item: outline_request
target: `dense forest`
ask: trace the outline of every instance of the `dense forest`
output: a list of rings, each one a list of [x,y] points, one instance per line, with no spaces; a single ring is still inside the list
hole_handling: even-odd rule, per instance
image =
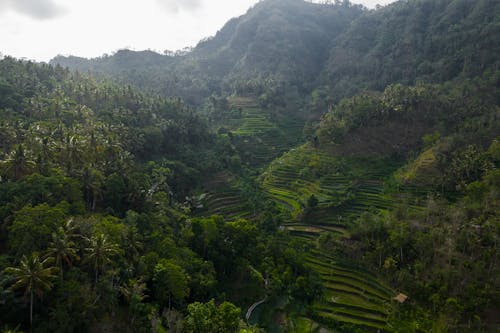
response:
[[[95,59],[56,56],[48,65],[3,56],[0,66],[0,332],[497,332],[500,328],[500,268],[499,263],[500,215],[500,3],[495,0],[403,0],[372,10],[344,1],[263,0],[189,51],[160,53],[124,50]]]

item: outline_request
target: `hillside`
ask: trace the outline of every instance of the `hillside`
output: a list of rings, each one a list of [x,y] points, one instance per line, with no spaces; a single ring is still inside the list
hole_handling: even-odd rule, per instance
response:
[[[500,331],[500,246],[500,2],[496,0],[403,0],[372,10],[345,1],[261,0],[244,14],[227,22],[215,36],[205,39],[190,51],[161,53],[125,50],[93,59],[57,56],[47,65],[6,57],[0,59],[0,332],[130,332],[227,333],[494,332]]]
[[[303,97],[315,90],[321,101],[317,101],[323,112],[328,100],[336,101],[365,90],[382,90],[390,83],[413,84],[417,82],[438,83],[458,77],[473,77],[498,67],[499,37],[498,13],[500,9],[497,1],[427,0],[402,1],[374,10],[367,10],[355,5],[337,4],[317,4],[296,0],[266,0],[258,3],[243,16],[230,20],[216,35],[201,42],[189,52],[181,55],[162,55],[149,51],[120,50],[116,54],[88,60],[82,58],[58,56],[50,62],[84,72],[90,71],[114,77],[125,83],[168,96],[181,96],[190,103],[201,104],[205,98],[213,94],[263,94],[269,89],[279,86],[295,87]]]
[[[388,84],[398,83],[412,85],[418,82],[434,83],[448,81],[458,77],[473,77],[498,68],[499,60],[495,55],[500,51],[500,27],[499,22],[500,2],[492,0],[465,1],[459,0],[415,0],[413,1],[399,1],[380,9],[366,13],[358,18],[349,26],[348,30],[337,39],[322,73],[322,84],[326,85],[334,95],[336,99],[366,90],[383,90]]]
[[[216,35],[201,42],[190,52],[176,56],[162,55],[149,51],[136,52],[127,50],[121,50],[111,56],[87,60],[82,58],[57,56],[50,63],[57,64],[84,72],[89,71],[110,75],[124,82],[168,96],[182,96],[189,102],[200,104],[203,98],[215,93],[243,91],[248,95],[252,80],[258,91],[266,86],[272,86],[286,82],[302,88],[305,83],[310,82],[317,76],[328,57],[330,47],[336,37],[346,30],[351,21],[362,13],[361,8],[327,5],[320,5],[297,0],[270,0],[260,2],[253,7],[243,16],[230,20]]]
[[[209,331],[230,332],[240,327],[240,312],[267,291],[261,290],[262,274],[274,281],[267,286],[269,293],[293,292],[299,300],[307,297],[294,290],[296,280],[308,282],[312,278],[305,265],[288,254],[289,237],[265,226],[264,217],[272,214],[270,208],[262,208],[257,212],[239,198],[238,209],[248,209],[247,214],[231,215],[216,207],[217,199],[208,202],[212,214],[201,214],[198,190],[210,180],[215,181],[210,175],[225,173],[228,168],[241,168],[230,161],[241,159],[238,152],[226,146],[227,138],[210,131],[207,123],[178,99],[166,99],[60,68],[7,58],[0,60],[0,231],[0,330],[5,331],[13,327],[40,332],[68,331],[90,332],[94,331],[147,332],[179,326],[198,316],[198,309],[212,314]],[[194,322],[189,332],[204,331]],[[285,270],[293,272],[286,277],[279,276]],[[301,255],[302,249],[295,249],[294,255]],[[241,329],[249,328],[241,322]]]
[[[407,311],[415,315],[411,310],[397,307],[391,299],[399,292],[403,292],[429,307],[429,297],[441,299],[433,303],[438,314],[452,301],[459,305],[450,312],[442,324],[446,329],[457,328],[451,321],[473,312],[484,318],[486,312],[498,307],[497,294],[474,296],[461,288],[469,288],[470,283],[499,285],[495,274],[481,275],[481,267],[490,261],[481,262],[466,248],[455,247],[452,254],[439,251],[452,251],[445,243],[430,244],[428,238],[441,237],[447,228],[454,230],[449,242],[458,243],[458,230],[467,229],[472,237],[498,237],[498,233],[480,236],[471,230],[473,221],[480,223],[479,230],[498,218],[497,172],[498,134],[498,76],[492,81],[486,77],[472,85],[466,79],[460,86],[419,86],[415,87],[389,86],[382,95],[356,96],[339,104],[323,117],[314,140],[281,156],[272,162],[259,179],[263,190],[290,216],[281,226],[293,237],[311,245],[305,258],[312,270],[320,275],[325,291],[309,309],[308,316],[317,322],[349,332],[354,329],[349,325],[363,327],[368,330],[376,328],[392,331],[391,324],[408,325],[409,318],[397,321],[388,314],[395,311],[402,315]],[[428,285],[436,281],[426,270],[457,283],[439,287],[439,291]],[[483,187],[480,193],[490,193],[488,199],[472,199],[475,186]],[[475,249],[483,254],[493,249],[492,244],[482,243]],[[454,219],[448,215],[454,210],[471,213]],[[391,282],[399,291],[384,286],[384,280]],[[467,262],[469,270],[464,271],[459,268],[461,262]],[[358,263],[362,263],[371,270],[359,270]],[[420,325],[434,325],[419,318]],[[416,266],[424,264],[426,268],[421,272]],[[464,88],[476,91],[464,94]],[[497,258],[490,262],[496,267]],[[476,307],[482,301],[482,310]],[[443,266],[442,260],[450,260]]]

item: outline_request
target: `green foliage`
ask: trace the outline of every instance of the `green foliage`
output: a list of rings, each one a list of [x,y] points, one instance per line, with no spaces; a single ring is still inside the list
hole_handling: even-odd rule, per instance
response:
[[[391,84],[398,83],[413,85],[419,82],[442,82],[456,78],[479,76],[489,70],[495,70],[499,60],[493,55],[498,53],[498,36],[497,32],[499,4],[488,0],[470,2],[458,0],[424,0],[422,1],[400,1],[378,10],[366,12],[354,22],[344,34],[338,38],[331,51],[324,73],[324,84],[330,88],[332,98],[338,100],[344,97],[353,95],[364,90],[381,90]]]
[[[97,308],[94,302],[97,296],[92,289],[90,283],[81,281],[74,278],[77,272],[71,272],[70,276],[66,275],[65,279],[58,287],[55,295],[52,296],[54,300],[51,304],[49,311],[49,320],[41,325],[40,331],[64,332],[77,331],[84,331],[89,330],[92,321],[98,314]],[[82,272],[77,273],[82,274]]]
[[[155,297],[164,304],[167,304],[170,309],[172,302],[177,303],[182,303],[189,294],[188,281],[185,271],[172,260],[162,260],[154,267],[154,278],[153,278],[155,289]]]
[[[32,207],[27,205],[15,213],[13,222],[9,229],[9,245],[12,252],[18,256],[27,255],[35,252],[39,252],[48,247],[51,239],[51,235],[63,226],[68,213],[68,204],[64,202],[56,206],[52,207],[46,204],[42,204]]]
[[[95,235],[88,239],[87,238],[88,245],[85,249],[87,254],[86,258],[93,268],[95,272],[95,282],[97,285],[99,273],[103,273],[106,265],[112,263],[112,258],[119,254],[119,249],[117,245],[109,241],[107,236],[101,233]]]
[[[13,278],[14,281],[11,287],[13,290],[24,289],[24,295],[27,300],[29,295],[30,311],[30,325],[32,328],[33,322],[33,315],[34,297],[35,293],[40,299],[45,292],[48,291],[53,287],[51,280],[53,279],[56,268],[50,266],[50,259],[41,260],[37,255],[33,254],[29,258],[25,256],[22,257],[19,267],[7,267],[4,272]]]
[[[165,54],[122,50],[113,55],[91,60],[60,57],[54,60],[84,71],[100,72],[94,77],[54,66],[4,58],[0,62],[0,269],[6,268],[0,277],[0,324],[38,332],[106,331],[129,332],[172,331],[219,332],[258,331],[240,323],[241,311],[261,298],[283,300],[282,304],[266,304],[267,317],[298,330],[322,330],[321,325],[344,332],[387,331],[481,331],[489,328],[489,314],[497,308],[498,272],[499,141],[498,4],[494,1],[429,0],[403,1],[371,11],[345,1],[314,3],[301,1],[270,0],[257,3],[246,15],[232,20],[213,38],[201,42],[191,53]],[[19,290],[30,296],[30,326],[20,296]],[[399,290],[410,296],[402,306],[390,301]],[[154,94],[180,96],[201,110],[192,110],[178,98],[165,98]],[[310,144],[299,145],[305,132]]]
[[[429,198],[425,207],[419,211],[399,210],[392,213],[389,217],[382,216],[371,219],[380,222],[363,224],[364,228],[358,229],[355,236],[367,263],[380,266],[379,257],[383,260],[383,272],[396,284],[427,309],[426,313],[436,325],[441,321],[450,329],[456,329],[465,318],[472,321],[494,303],[493,294],[486,290],[479,292],[475,286],[484,285],[496,288],[497,283],[494,278],[498,273],[496,255],[497,251],[495,239],[499,237],[497,209],[498,203],[498,170],[486,172],[482,179],[468,184],[463,198],[455,203]],[[408,321],[416,314],[406,313]],[[386,220],[383,224],[380,219]]]
[[[172,183],[170,190],[184,194],[193,184],[192,172],[212,167],[207,149],[213,138],[203,120],[178,100],[169,100],[135,91],[128,87],[120,87],[107,82],[97,82],[91,78],[56,67],[27,63],[7,57],[0,61],[0,77],[6,80],[21,98],[13,108],[0,109],[4,133],[15,133],[2,140],[0,159],[0,174],[3,183],[8,180],[19,180],[35,172],[45,176],[61,175],[69,176],[82,184],[85,203],[92,209],[109,207],[121,213],[130,208],[144,208],[145,194],[152,187],[157,190],[158,174],[144,176],[139,165],[134,164],[135,160],[142,161],[168,155],[171,163],[181,166],[172,168],[168,165],[160,165],[170,169],[162,183]]]
[[[279,105],[289,97],[280,91],[291,85],[300,93],[312,93],[311,106],[315,114],[324,113],[332,103],[365,90],[381,90],[393,83],[413,85],[419,82],[442,82],[459,77],[474,77],[497,68],[498,38],[497,30],[499,6],[495,1],[484,0],[472,2],[457,0],[423,0],[397,3],[374,11],[346,2],[311,3],[304,1],[264,1],[251,8],[246,15],[231,20],[213,37],[202,41],[189,52],[163,55],[150,51],[119,50],[113,55],[88,60],[76,57],[57,57],[50,62],[86,72],[90,71],[113,77],[122,82],[170,96],[181,96],[190,103],[199,105],[212,94],[234,94],[259,96],[263,104]],[[225,105],[214,100],[219,106]]]
[[[193,303],[188,306],[188,313],[186,320],[185,332],[215,333],[216,332],[239,332],[239,323],[241,310],[231,303],[229,302],[224,302],[217,307],[213,299],[206,303],[198,303],[200,302]]]

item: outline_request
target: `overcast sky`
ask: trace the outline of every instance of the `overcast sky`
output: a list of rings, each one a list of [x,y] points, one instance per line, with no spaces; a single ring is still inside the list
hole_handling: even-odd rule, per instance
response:
[[[188,46],[194,46],[202,38],[214,35],[230,18],[244,14],[257,0],[0,0],[0,53],[40,61],[47,61],[58,54],[94,57],[123,48],[139,50],[150,49],[160,51],[181,49]],[[361,3],[370,8],[378,4],[385,5],[396,0],[351,0],[355,3]]]

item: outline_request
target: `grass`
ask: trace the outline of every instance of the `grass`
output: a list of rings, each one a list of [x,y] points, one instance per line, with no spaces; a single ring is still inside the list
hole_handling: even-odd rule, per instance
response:
[[[303,317],[299,317],[294,320],[294,326],[292,330],[293,333],[313,333],[320,332],[321,326],[317,323],[308,318]]]
[[[349,237],[348,229],[361,214],[368,210],[385,210],[394,206],[396,202],[391,195],[384,193],[384,179],[400,166],[394,161],[353,157],[334,157],[307,144],[286,153],[271,163],[260,179],[262,187],[270,197],[289,211],[294,221],[289,221],[284,226],[291,236],[313,244],[312,249],[306,259],[310,268],[319,274],[325,290],[324,297],[311,307],[311,318],[328,326],[334,322],[346,323],[369,329],[385,329],[391,298],[395,293],[388,288],[371,273],[348,264],[339,262],[328,254],[316,249],[316,241],[322,233],[331,232],[338,235],[339,239]],[[318,200],[318,205],[305,213],[308,199],[313,194]]]
[[[290,151],[290,141],[285,140],[286,132],[250,99],[239,99],[233,106],[241,108],[240,118],[234,122],[232,142],[243,155],[247,162],[253,165],[262,165],[279,154],[283,155],[272,161],[258,179],[263,191],[274,201],[289,213],[291,217],[283,226],[292,237],[311,245],[306,256],[307,265],[320,276],[325,291],[323,297],[315,302],[309,309],[310,319],[302,316],[294,321],[295,332],[309,332],[321,325],[338,328],[337,323],[343,323],[373,330],[385,328],[392,297],[395,293],[387,287],[372,273],[344,262],[340,262],[329,254],[317,249],[317,239],[324,233],[329,232],[335,235],[334,241],[349,238],[348,230],[362,213],[368,210],[387,210],[397,204],[397,198],[385,193],[384,180],[399,167],[399,163],[388,159],[332,156],[326,152],[306,144]],[[207,195],[207,213],[216,213],[230,217],[251,215],[249,207],[234,189],[218,190]],[[308,200],[313,195],[319,200],[316,207],[306,209]],[[269,304],[257,310],[256,317],[266,316],[264,310]]]
[[[203,208],[200,214],[204,216],[217,215],[222,215],[225,219],[232,220],[242,218],[251,219],[254,215],[248,204],[241,196],[239,190],[229,187],[228,188],[216,189],[212,189],[205,198],[203,202]]]
[[[352,324],[358,326],[365,327],[369,329],[386,329],[386,322],[381,320],[373,319],[371,320],[367,318],[362,317],[358,317],[355,315],[344,313],[338,312],[334,312],[329,309],[325,309],[320,307],[316,307],[316,316],[314,317],[320,318],[327,319],[327,322],[331,320],[344,323]]]
[[[305,121],[300,118],[292,116],[287,112],[287,116],[281,116],[277,110],[265,109],[261,108],[257,100],[252,97],[248,97],[234,96],[228,100],[229,104],[229,109],[225,114],[224,121],[222,125],[231,132],[231,140],[233,145],[239,152],[243,162],[254,167],[260,167],[265,165],[297,144],[302,136],[302,129]]]

